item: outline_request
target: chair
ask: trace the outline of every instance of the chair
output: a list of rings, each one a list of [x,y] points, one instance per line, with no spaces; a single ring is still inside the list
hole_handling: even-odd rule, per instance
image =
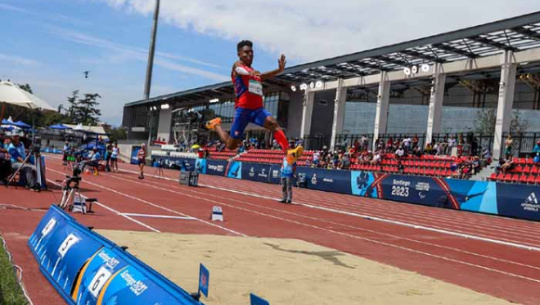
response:
[[[514,182],[518,182],[519,180],[519,174],[514,174],[511,176],[511,180],[509,181]]]
[[[538,175],[539,173],[538,167],[536,165],[532,165],[531,168],[530,172],[529,173],[531,174]]]
[[[492,181],[498,180],[497,179],[497,173],[492,173],[487,179],[487,180]]]
[[[527,177],[528,179],[527,175],[523,174],[522,174],[519,179],[519,182],[522,183],[526,184],[527,182]]]
[[[530,184],[535,184],[535,176],[531,175],[529,175],[526,182]]]

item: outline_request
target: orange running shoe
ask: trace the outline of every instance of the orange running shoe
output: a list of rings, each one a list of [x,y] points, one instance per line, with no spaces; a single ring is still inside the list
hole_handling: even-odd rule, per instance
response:
[[[217,117],[209,121],[207,121],[205,125],[208,130],[215,130],[215,129],[217,125],[221,125],[221,118]]]

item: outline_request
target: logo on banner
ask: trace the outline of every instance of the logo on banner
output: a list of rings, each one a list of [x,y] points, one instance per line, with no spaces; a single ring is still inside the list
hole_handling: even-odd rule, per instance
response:
[[[279,170],[272,170],[272,178],[279,178],[280,172]]]
[[[255,168],[251,167],[249,174],[250,177],[254,177],[255,174],[254,169]]]
[[[130,289],[134,294],[138,296],[144,292],[148,287],[141,281],[139,280],[135,280],[133,276],[129,274],[128,270],[126,270],[120,274],[121,278],[125,280]]]
[[[268,176],[266,172],[265,173],[265,168],[263,168],[261,172],[258,176],[260,177],[267,178]]]
[[[311,177],[311,182],[314,186],[315,185],[317,184],[317,180],[316,173],[314,173],[312,179]]]
[[[103,252],[100,252],[98,256],[102,259],[103,259],[106,264],[107,267],[111,269],[114,269],[119,263],[119,262],[116,258],[112,257],[110,257],[107,253]]]
[[[224,168],[224,166],[222,165],[208,165],[208,169],[219,172],[223,172]]]
[[[521,205],[523,209],[529,211],[538,212],[540,209],[540,205],[538,204],[538,200],[534,192],[533,191]]]

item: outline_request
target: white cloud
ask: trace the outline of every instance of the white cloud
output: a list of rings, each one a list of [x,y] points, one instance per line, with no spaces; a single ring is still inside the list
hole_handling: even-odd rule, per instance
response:
[[[117,52],[116,54],[107,56],[115,61],[122,61],[132,59],[142,61],[147,61],[148,51],[144,49],[116,43],[103,39],[82,33],[57,27],[51,27],[51,31],[56,35],[65,40],[89,46],[111,50]],[[174,59],[211,67],[218,67],[220,66],[198,60],[162,52],[156,52],[156,56],[154,62],[155,64],[164,68],[207,78],[216,81],[224,81],[230,79],[224,75],[201,69],[190,67],[173,62],[166,58]]]
[[[160,15],[161,20],[185,29],[230,40],[250,39],[266,50],[276,54],[283,52],[292,58],[302,61],[309,61],[342,55],[367,49],[458,29],[527,13],[540,9],[540,1],[522,0],[455,0],[451,1],[427,0],[392,1],[388,0],[348,0],[326,1],[300,0],[295,1],[283,0],[264,1],[242,0],[217,0],[211,1],[189,0],[162,0]],[[118,9],[148,15],[152,14],[154,7],[154,1],[142,0],[101,0]]]
[[[20,65],[31,66],[36,66],[40,64],[35,60],[21,57],[18,56],[8,55],[0,53],[0,61],[3,61],[12,63]]]

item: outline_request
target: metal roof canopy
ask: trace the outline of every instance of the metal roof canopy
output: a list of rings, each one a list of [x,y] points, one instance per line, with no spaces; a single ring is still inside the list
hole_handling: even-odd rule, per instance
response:
[[[345,79],[355,77],[376,74],[382,71],[393,71],[416,65],[427,64],[444,63],[466,59],[473,59],[500,53],[506,50],[519,51],[540,47],[540,11],[529,14],[493,22],[460,30],[445,33],[346,55],[295,66],[288,68],[281,74],[268,81],[268,85],[282,86],[317,80],[329,81],[341,78]],[[165,103],[175,100],[186,101],[200,100],[202,91],[206,94],[213,92],[216,98],[225,97],[230,99],[232,92],[232,85],[229,81],[170,94],[126,104],[126,107],[150,103],[154,104]]]

